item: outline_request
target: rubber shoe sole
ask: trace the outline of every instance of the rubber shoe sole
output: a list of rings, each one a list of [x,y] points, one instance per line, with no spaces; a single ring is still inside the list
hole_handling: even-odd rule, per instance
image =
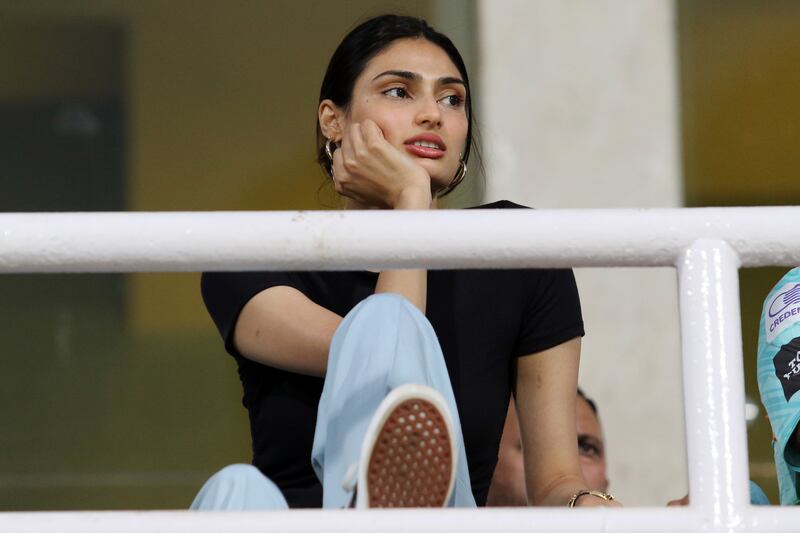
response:
[[[447,505],[454,485],[456,465],[456,454],[452,422],[445,401],[436,390],[426,386],[413,384],[397,387],[381,403],[375,413],[365,436],[362,450],[356,508],[443,507]]]

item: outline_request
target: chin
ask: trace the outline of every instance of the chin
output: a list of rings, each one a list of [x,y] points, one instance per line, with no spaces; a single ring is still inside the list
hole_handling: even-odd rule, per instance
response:
[[[438,191],[445,189],[449,185],[450,181],[449,179],[437,178],[431,177],[431,189],[434,194]]]
[[[445,172],[440,165],[434,165],[420,164],[428,173],[431,179],[431,184],[434,189],[440,189],[445,187],[450,184],[456,172],[455,168],[452,173]]]

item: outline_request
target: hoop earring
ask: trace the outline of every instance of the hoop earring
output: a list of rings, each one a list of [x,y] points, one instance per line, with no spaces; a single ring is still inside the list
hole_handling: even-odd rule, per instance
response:
[[[333,151],[330,146],[334,143],[332,139],[327,139],[324,147],[326,155],[331,163],[332,165],[333,161]]]
[[[330,146],[335,144],[332,139],[327,139],[324,147],[325,153],[330,162],[330,166],[329,173],[330,177],[335,180],[333,169],[333,151]]]
[[[445,196],[454,190],[463,180],[466,174],[467,170],[466,164],[463,160],[459,160],[459,168],[450,183],[443,189],[436,194],[436,198],[441,198]]]

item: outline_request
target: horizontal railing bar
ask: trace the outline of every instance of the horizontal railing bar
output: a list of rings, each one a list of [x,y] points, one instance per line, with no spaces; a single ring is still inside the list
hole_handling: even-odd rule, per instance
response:
[[[142,531],[168,531],[172,533],[210,533],[236,531],[240,533],[269,531],[294,532],[323,531],[327,533],[346,532],[374,532],[443,531],[456,530],[460,533],[499,531],[506,533],[580,532],[635,533],[646,531],[653,533],[708,531],[703,515],[695,508],[652,508],[641,507],[620,509],[501,508],[429,510],[420,509],[399,511],[307,510],[228,512],[154,511],[128,511],[10,512],[0,513],[0,530],[11,533],[94,533],[138,533]],[[800,507],[748,507],[742,510],[742,523],[736,529],[782,533],[794,533],[800,520]]]
[[[688,508],[580,509],[569,510],[565,508],[481,509],[477,510],[455,509],[376,510],[366,511],[344,510],[316,510],[221,512],[160,511],[80,512],[41,512],[0,514],[0,527],[3,531],[33,533],[94,533],[138,533],[144,531],[168,531],[174,533],[225,533],[233,531],[240,533],[272,531],[295,533],[314,531],[329,533],[374,533],[452,531],[463,533],[484,533],[494,531],[506,533],[590,532],[621,533],[703,531],[702,514]],[[800,516],[795,513],[786,519]]]
[[[800,522],[800,507],[758,506],[752,506],[744,512],[747,530],[758,532],[783,533],[797,533]]]
[[[683,250],[699,237],[726,240],[739,256],[743,267],[772,265],[789,266],[800,264],[800,207],[739,208],[558,210],[457,210],[398,212],[391,211],[217,212],[12,213],[0,214],[0,273],[43,272],[128,272],[224,270],[339,270],[369,268],[478,268],[654,266],[673,266]]]

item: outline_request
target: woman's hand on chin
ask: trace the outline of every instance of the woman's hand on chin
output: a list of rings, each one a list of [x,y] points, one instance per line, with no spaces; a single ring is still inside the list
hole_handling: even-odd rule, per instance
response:
[[[387,141],[377,124],[369,119],[361,123],[351,123],[346,129],[339,148],[333,154],[333,172],[336,190],[340,194],[353,200],[362,206],[395,209],[430,209],[432,205],[431,180],[427,171]]]

